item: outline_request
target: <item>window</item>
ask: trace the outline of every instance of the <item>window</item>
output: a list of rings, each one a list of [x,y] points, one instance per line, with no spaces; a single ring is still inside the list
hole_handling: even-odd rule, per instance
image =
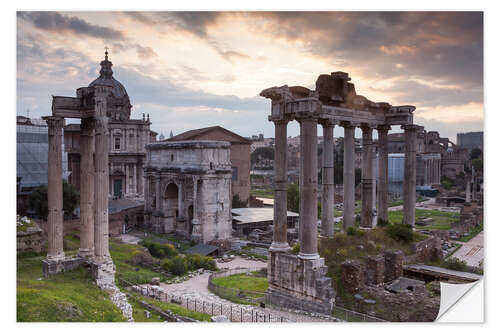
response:
[[[236,167],[232,167],[232,179],[233,181],[237,181],[238,179],[238,168]]]
[[[118,137],[115,138],[114,149],[116,150],[120,150],[120,143],[121,145],[120,138]]]
[[[174,155],[172,153],[171,155],[171,161],[175,160],[174,159]]]

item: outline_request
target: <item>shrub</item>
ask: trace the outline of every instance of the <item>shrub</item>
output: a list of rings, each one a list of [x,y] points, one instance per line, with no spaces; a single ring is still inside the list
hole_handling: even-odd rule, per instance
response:
[[[184,275],[188,270],[188,266],[186,258],[180,257],[181,256],[176,256],[170,259],[165,259],[163,262],[163,268],[173,274],[179,276]]]
[[[460,271],[467,271],[467,263],[464,261],[454,257],[450,259],[445,261],[443,266],[446,268],[453,270]]]
[[[395,225],[391,225],[387,226],[386,231],[389,236],[393,239],[397,241],[409,242],[413,240],[413,232],[410,225],[400,224],[393,224]]]
[[[197,254],[192,254],[194,255],[188,255],[186,259],[187,259],[188,268],[191,270],[203,268],[204,269],[215,271],[217,268],[215,260],[214,259],[210,257]]]
[[[350,226],[347,230],[347,235],[354,236],[358,233],[358,232],[357,228],[351,226],[351,228]]]
[[[383,218],[378,218],[377,223],[378,226],[383,227],[388,225],[389,224],[388,220],[382,219]]]
[[[292,253],[297,255],[300,251],[300,243],[298,242],[293,246],[292,251]]]
[[[147,248],[152,256],[160,259],[165,258],[165,257],[170,258],[174,257],[178,255],[178,252],[176,248],[171,244],[162,244],[151,241],[144,240],[139,243],[139,244]]]

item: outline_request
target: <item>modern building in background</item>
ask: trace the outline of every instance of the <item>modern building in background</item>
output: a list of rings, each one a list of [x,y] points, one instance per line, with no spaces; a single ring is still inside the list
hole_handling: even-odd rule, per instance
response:
[[[461,147],[466,148],[470,151],[475,148],[479,148],[482,152],[483,150],[483,133],[482,131],[480,132],[473,132],[461,133],[457,133],[457,145]]]
[[[16,122],[16,143],[17,147],[16,166],[17,185],[18,207],[18,211],[22,211],[26,208],[27,198],[33,188],[43,185],[47,185],[48,179],[48,128],[45,120],[39,119],[32,119],[22,116],[18,116]],[[62,149],[63,153],[63,177],[67,180],[70,173],[68,170],[67,155],[64,151],[64,142]]]

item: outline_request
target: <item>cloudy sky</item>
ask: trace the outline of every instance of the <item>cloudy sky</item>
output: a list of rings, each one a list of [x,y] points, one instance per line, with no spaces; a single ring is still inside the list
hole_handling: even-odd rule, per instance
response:
[[[115,78],[125,85],[133,105],[132,118],[140,118],[144,112],[150,114],[152,129],[167,136],[172,129],[174,135],[186,130],[219,124],[244,136],[261,133],[274,136],[273,125],[266,120],[270,110],[270,101],[258,96],[262,89],[278,85],[302,85],[313,89],[317,75],[341,70],[349,73],[358,93],[374,101],[386,101],[393,105],[409,104],[416,105],[415,122],[455,141],[457,132],[483,130],[483,14],[478,12],[189,12],[19,12],[17,16],[17,114],[39,117],[50,113],[52,95],[74,96],[76,88],[86,86],[97,77],[105,46],[109,48]],[[298,125],[289,126],[289,135],[298,135]],[[335,135],[343,135],[342,131],[336,129]]]

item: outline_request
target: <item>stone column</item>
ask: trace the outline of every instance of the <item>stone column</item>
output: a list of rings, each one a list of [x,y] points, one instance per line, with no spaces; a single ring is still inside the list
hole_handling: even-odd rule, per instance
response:
[[[471,182],[469,178],[467,176],[466,179],[466,188],[465,193],[466,197],[465,201],[468,203],[472,202],[471,201]]]
[[[134,163],[133,166],[133,188],[132,192],[135,194],[139,193],[138,192],[137,179],[137,163]]]
[[[108,118],[106,115],[106,97],[98,101],[96,96],[95,134],[95,201],[94,240],[96,263],[110,262],[109,248],[108,202],[109,172],[108,160],[109,158],[108,133]]]
[[[364,125],[362,128],[363,149],[362,172],[362,199],[361,222],[360,226],[366,228],[372,228],[373,200],[373,174],[372,151],[373,147],[372,134],[372,128],[368,125]]]
[[[388,130],[390,130],[390,125],[381,125],[377,127],[378,133],[378,144],[379,148],[378,161],[378,195],[377,210],[378,218],[384,221],[388,221]]]
[[[302,170],[300,180],[300,221],[299,223],[301,238],[299,258],[306,259],[319,259],[318,251],[317,228],[317,180],[318,176],[317,171],[317,118],[309,117],[300,119],[301,128],[300,147],[301,156],[300,166]]]
[[[290,249],[287,238],[287,186],[288,182],[287,169],[287,120],[279,120],[274,121],[275,129],[275,144],[274,177],[274,201],[273,240],[269,250],[276,252],[284,252]]]
[[[64,124],[64,119],[60,117],[52,116],[42,118],[48,123],[48,166],[49,164],[48,173],[48,242],[47,261],[56,261],[63,260],[65,256],[63,249],[63,221],[64,215],[63,210],[62,153],[62,131]]]
[[[354,135],[355,133],[355,127],[350,123],[346,123],[342,125],[344,128],[344,154],[343,177],[343,219],[343,227],[345,231],[350,227],[354,227],[355,223],[355,167],[354,163],[355,145]]]
[[[329,121],[322,123],[323,131],[323,155],[322,178],[322,212],[321,235],[325,237],[334,237],[334,195],[335,191],[334,184],[334,124]]]
[[[200,241],[201,239],[201,229],[200,222],[198,219],[198,203],[197,199],[198,195],[198,177],[193,177],[193,218],[191,222],[193,227],[192,230],[191,239],[195,240],[196,241]]]
[[[178,216],[181,220],[184,216],[183,207],[182,187],[182,183],[179,183],[178,186],[178,206],[179,216]]]
[[[80,241],[79,256],[84,257],[92,257],[94,254],[94,181],[95,174],[94,167],[94,118],[83,118],[81,121],[80,148],[81,163],[80,172]]]
[[[405,153],[404,170],[403,193],[403,223],[414,226],[415,222],[416,191],[416,137],[418,126],[411,124],[413,125],[404,125],[400,127],[405,131]]]
[[[156,206],[155,208],[157,212],[161,212],[161,196],[160,181],[161,179],[159,173],[155,178],[155,192]]]
[[[124,164],[125,168],[125,187],[124,196],[128,194],[129,194],[130,183],[129,180],[129,164],[127,163]]]

